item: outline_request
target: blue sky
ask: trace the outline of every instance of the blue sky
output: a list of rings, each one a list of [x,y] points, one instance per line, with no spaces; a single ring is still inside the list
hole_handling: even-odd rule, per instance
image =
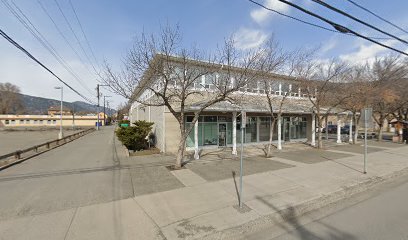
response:
[[[107,0],[71,0],[97,60],[94,60],[72,10],[68,0],[57,0],[78,38],[86,53],[96,67],[105,59],[114,65],[119,67],[123,57],[132,44],[132,39],[143,31],[155,34],[159,29],[160,24],[179,24],[183,35],[183,45],[188,47],[194,44],[204,51],[212,51],[230,35],[234,34],[238,46],[243,49],[249,49],[257,46],[273,34],[285,50],[293,50],[297,48],[312,48],[320,46],[318,56],[323,60],[335,57],[354,63],[372,60],[376,56],[383,56],[391,51],[354,37],[326,31],[305,25],[262,9],[246,0],[154,0],[146,1],[124,0],[119,1]],[[97,83],[92,67],[53,0],[1,0],[0,5],[0,28],[34,55],[63,79],[85,95],[90,96]],[[55,79],[5,40],[0,38],[0,82],[11,82],[19,86],[24,94],[59,99],[59,92],[53,87],[60,85]],[[389,1],[371,0],[353,0],[408,30],[408,1],[400,0]],[[51,44],[80,78],[83,83],[78,83],[35,38],[31,35],[8,9],[4,3],[8,3],[17,11],[16,5],[21,10],[38,30]],[[309,0],[290,0],[295,3],[368,36],[377,37],[386,37],[355,22],[321,7]],[[404,39],[408,39],[407,35],[352,5],[344,0],[328,0],[327,2]],[[275,0],[258,0],[263,4],[287,14],[328,27],[325,23],[319,21]],[[69,47],[41,7],[39,2],[43,5],[59,27],[79,56]],[[393,40],[386,39],[379,41],[406,51],[408,47]],[[103,89],[104,95],[113,95],[112,104],[116,106],[125,100]],[[67,90],[64,97],[69,101],[82,100],[78,96]]]

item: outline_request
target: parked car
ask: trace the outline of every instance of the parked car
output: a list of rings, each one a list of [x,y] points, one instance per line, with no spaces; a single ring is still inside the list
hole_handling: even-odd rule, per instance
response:
[[[337,125],[328,125],[327,128],[328,133],[332,134],[333,133],[337,133]],[[322,132],[324,133],[326,132],[326,128],[323,128]]]
[[[350,132],[350,127],[349,125],[345,125],[345,126],[341,128],[341,134],[349,134]],[[353,126],[352,129],[353,132],[355,132],[355,126]]]

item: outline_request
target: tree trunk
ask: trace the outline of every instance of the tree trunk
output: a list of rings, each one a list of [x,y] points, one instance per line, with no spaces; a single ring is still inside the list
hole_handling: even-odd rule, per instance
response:
[[[325,120],[325,137],[327,141],[329,139],[328,134],[328,115],[326,115]]]
[[[318,149],[322,149],[323,148],[322,135],[322,130],[321,132],[322,126],[322,118],[319,116],[317,116],[318,132]]]
[[[353,112],[353,119],[355,127],[355,129],[354,133],[353,142],[351,143],[356,144],[358,137],[358,123],[359,125],[356,114],[357,113]],[[352,131],[352,128],[351,129]]]
[[[175,169],[181,169],[182,166],[185,153],[186,141],[187,137],[187,133],[185,128],[184,121],[180,121],[182,122],[179,122],[180,134],[180,138],[179,145],[176,158]]]
[[[378,135],[378,141],[382,141],[383,137],[383,131],[382,133],[383,125],[383,124],[381,124],[383,123],[379,124]]]
[[[266,152],[266,158],[267,158],[271,157],[272,149],[271,151],[272,145],[273,135],[275,122],[275,118],[272,122],[271,120],[270,133],[270,135],[268,144]]]
[[[175,169],[181,169],[185,153],[185,148],[186,138],[185,136],[181,136],[180,143],[179,141],[179,146],[176,158]]]

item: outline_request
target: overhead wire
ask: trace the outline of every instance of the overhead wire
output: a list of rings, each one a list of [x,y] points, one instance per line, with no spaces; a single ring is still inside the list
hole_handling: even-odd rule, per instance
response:
[[[90,58],[86,52],[81,42],[78,37],[69,21],[61,7],[57,0],[54,0],[54,1],[56,4],[59,11],[63,17],[68,26],[70,30],[73,34],[76,40],[85,56],[92,67],[96,74],[98,74],[98,72],[95,67]]]
[[[40,0],[37,0],[37,2],[53,24],[57,30],[58,32],[64,40],[65,42],[75,54],[78,58],[82,64],[86,66],[86,65],[76,49],[72,46],[71,42],[70,42],[62,31],[51,15],[45,7],[41,2]]]
[[[68,1],[74,14],[79,26],[82,33],[89,49],[93,57],[96,64],[97,66],[98,64],[98,62],[96,57],[95,56],[94,51],[93,51],[89,41],[82,26],[81,21],[80,21],[75,9],[73,5],[71,0]]]
[[[314,13],[303,8],[291,2],[284,0],[277,0],[279,1],[286,4],[291,6],[305,13],[321,20],[329,24],[335,28],[337,30],[342,33],[350,33],[356,36],[376,44],[388,49],[392,50],[406,56],[408,56],[408,54],[404,52],[393,47],[391,47],[387,45],[372,39],[359,33],[339,24],[334,22]]]
[[[376,27],[373,25],[357,18],[348,13],[337,8],[327,3],[320,0],[311,0],[314,2],[322,6],[340,14],[349,18],[359,23],[377,31],[388,36],[397,40],[405,44],[408,44],[408,41],[405,40],[399,37],[389,33]]]
[[[41,33],[18,6],[12,1],[13,6],[17,9],[17,11],[9,4],[7,0],[1,0],[6,7],[17,19],[40,43],[51,55],[53,55],[56,60],[71,74],[80,85],[90,93],[92,92],[82,81],[69,65],[63,58],[46,38]]]
[[[17,48],[24,53],[30,58],[42,67],[56,78],[62,83],[70,89],[75,93],[86,101],[92,104],[96,104],[93,101],[86,97],[59,77],[51,70],[47,67],[40,61],[36,58],[27,50],[19,44],[9,36],[1,29],[0,30],[0,35]]]
[[[354,1],[350,0],[345,0],[347,1],[361,9],[367,12],[383,21],[398,29],[403,32],[407,34],[408,34],[408,31],[407,31],[401,27],[384,18],[370,10],[363,6],[359,4]]]
[[[400,50],[382,43],[374,40],[357,32],[350,29],[346,27],[334,22],[314,13],[303,8],[291,2],[284,0],[279,0],[279,1],[287,4],[305,13],[321,20],[329,24],[335,28],[337,30],[342,33],[352,33],[352,34],[369,41],[381,46],[389,49],[404,55],[408,56],[408,54]]]
[[[298,18],[288,15],[266,6],[265,5],[253,0],[247,0],[261,7],[266,10],[273,12],[277,14],[291,19],[302,23],[307,25],[322,29],[328,31],[336,33],[340,33],[341,32],[325,27],[318,24],[312,23]],[[387,40],[392,38],[384,37],[371,37],[369,38],[381,40]],[[345,35],[354,36],[353,34],[347,33]]]

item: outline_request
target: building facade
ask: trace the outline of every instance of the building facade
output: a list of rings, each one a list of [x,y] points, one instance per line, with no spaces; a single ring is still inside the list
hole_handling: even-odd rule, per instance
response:
[[[272,121],[266,98],[265,89],[262,89],[260,82],[265,80],[268,76],[274,83],[268,91],[273,93],[275,113],[281,107],[281,118],[276,119],[272,139],[280,149],[283,143],[297,141],[308,142],[314,146],[315,132],[315,119],[309,98],[300,87],[296,79],[273,74],[267,76],[263,75],[262,79],[255,79],[231,95],[237,101],[223,101],[206,108],[199,117],[187,139],[186,150],[194,150],[197,154],[202,149],[231,148],[233,155],[237,150],[237,145],[241,143],[241,130],[242,112],[246,113],[246,123],[243,141],[246,145],[266,144],[269,140]],[[131,122],[142,120],[154,122],[153,131],[157,148],[166,153],[176,153],[181,136],[179,124],[177,120],[166,106],[155,106],[140,103],[155,97],[148,88],[139,86],[135,91],[137,99],[131,106],[129,116]],[[222,73],[222,69],[218,72],[212,72],[202,76],[190,87],[188,91],[203,92],[202,96],[193,98],[186,103],[186,116],[184,120],[186,127],[191,126],[194,113],[206,99],[207,94],[215,89],[216,80]],[[143,86],[154,85],[158,88],[162,85],[159,78],[151,78]],[[177,87],[175,83],[168,88]]]
[[[24,127],[28,128],[45,127],[58,127],[61,125],[60,116],[58,115],[0,115],[0,127],[7,128],[14,128],[18,127],[22,128]],[[96,126],[97,119],[97,115],[86,116],[68,115],[62,115],[62,126],[65,127],[79,126],[88,127]],[[103,113],[99,113],[99,118],[100,124],[103,125]]]

